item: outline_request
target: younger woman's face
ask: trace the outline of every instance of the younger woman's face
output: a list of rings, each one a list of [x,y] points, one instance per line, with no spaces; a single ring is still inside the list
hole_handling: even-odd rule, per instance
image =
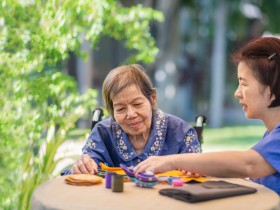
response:
[[[235,93],[235,97],[240,100],[239,101],[239,102],[242,106],[244,111],[247,118],[255,119],[259,119],[263,120],[265,117],[268,110],[268,106],[270,105],[272,99],[270,97],[270,88],[267,86],[262,85],[255,77],[252,73],[252,72],[249,66],[244,62],[240,62],[238,66],[238,77],[239,85]]]

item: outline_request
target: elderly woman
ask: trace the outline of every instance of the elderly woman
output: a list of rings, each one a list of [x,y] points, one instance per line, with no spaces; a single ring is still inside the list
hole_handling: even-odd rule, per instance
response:
[[[105,105],[111,117],[96,124],[83,148],[83,154],[70,170],[71,174],[97,174],[100,162],[106,163],[108,166],[115,167],[122,163],[128,166],[134,166],[151,156],[159,156],[182,153],[195,153],[200,152],[200,145],[199,145],[196,132],[192,126],[181,119],[170,114],[168,114],[156,108],[157,100],[156,91],[141,65],[133,65],[121,66],[112,70],[104,80],[102,92]]]

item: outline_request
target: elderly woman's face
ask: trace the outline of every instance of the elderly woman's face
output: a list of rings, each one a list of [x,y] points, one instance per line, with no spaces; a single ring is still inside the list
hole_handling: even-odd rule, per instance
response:
[[[152,110],[155,105],[156,95],[151,99],[153,104],[151,104],[149,100],[144,96],[139,88],[134,85],[125,88],[121,91],[114,97],[112,99],[113,103],[114,115],[116,121],[128,135],[134,136],[141,135],[149,135],[151,127],[152,119]]]

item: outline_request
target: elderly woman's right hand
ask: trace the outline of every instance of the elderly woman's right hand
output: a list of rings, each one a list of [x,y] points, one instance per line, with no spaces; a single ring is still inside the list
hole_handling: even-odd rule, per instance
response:
[[[71,169],[71,174],[97,174],[98,170],[98,167],[94,160],[87,154],[82,154],[84,155],[81,155],[80,159],[76,161],[76,162]]]

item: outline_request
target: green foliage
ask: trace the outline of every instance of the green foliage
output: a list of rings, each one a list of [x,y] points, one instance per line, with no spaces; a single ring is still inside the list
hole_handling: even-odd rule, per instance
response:
[[[152,56],[157,54],[158,50],[157,48],[150,48],[150,46],[155,46],[155,42],[152,38],[149,29],[149,20],[152,19],[163,20],[162,14],[157,12],[155,13],[153,9],[148,8],[144,10],[143,5],[138,5],[131,8],[121,8],[111,11],[110,21],[107,21],[104,27],[104,31],[106,35],[110,35],[119,41],[123,36],[131,38],[125,42],[125,46],[130,49],[136,49],[139,53],[129,59],[131,63],[132,62],[139,60],[146,62],[150,62],[154,61],[154,56]],[[148,17],[148,19],[144,19],[144,17]],[[124,28],[123,26],[127,26]]]
[[[19,0],[0,0],[0,106],[1,110],[0,117],[0,209],[29,209],[31,195],[36,186],[52,176],[56,165],[60,160],[56,158],[56,152],[59,146],[66,140],[68,135],[81,117],[89,114],[96,105],[97,90],[89,90],[83,94],[79,94],[75,80],[62,72],[65,61],[68,57],[70,51],[82,56],[83,52],[79,51],[81,43],[86,39],[91,41],[94,48],[102,35],[124,40],[126,46],[136,53],[127,59],[134,62],[142,61],[147,62],[152,62],[157,52],[154,40],[149,33],[149,21],[154,20],[162,20],[161,13],[138,5],[130,8],[122,8],[115,0],[62,0],[54,0],[50,1],[38,0],[23,1]]]
[[[280,19],[280,15],[279,11],[280,7],[280,2],[276,0],[270,1],[256,0],[252,0],[253,3],[260,8],[260,9],[263,14],[263,18],[265,22],[265,30],[277,34],[280,32],[280,26],[277,20],[279,20]]]

